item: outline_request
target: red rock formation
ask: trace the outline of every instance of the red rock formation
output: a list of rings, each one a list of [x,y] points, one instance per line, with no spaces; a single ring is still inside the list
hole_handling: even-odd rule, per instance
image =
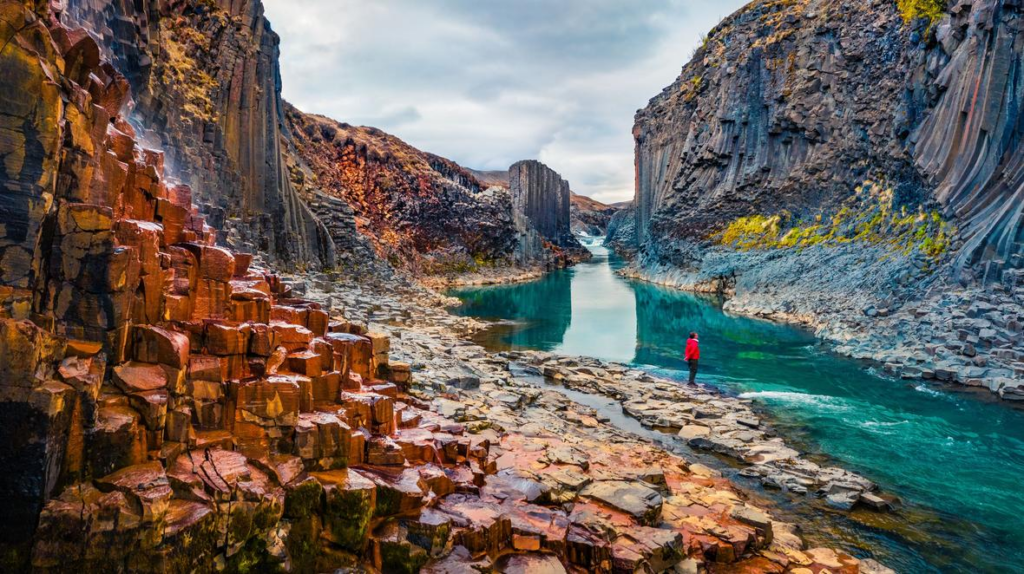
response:
[[[315,304],[293,299],[276,275],[249,266],[251,257],[214,246],[217,233],[198,212],[187,187],[164,180],[164,154],[144,148],[120,113],[130,93],[125,79],[100,58],[98,45],[84,30],[64,28],[44,6],[3,3],[2,19],[10,24],[0,68],[5,79],[0,116],[12,119],[0,138],[0,154],[7,158],[1,199],[0,252],[4,273],[0,287],[0,425],[9,431],[0,445],[0,458],[7,467],[0,484],[8,519],[2,523],[5,565],[50,570],[117,568],[181,571],[210,569],[215,558],[230,565],[267,557],[263,542],[288,514],[309,528],[321,528],[317,500],[288,502],[306,492],[305,470],[329,469],[362,463],[405,464],[403,453],[375,460],[363,445],[397,434],[395,409],[417,410],[397,400],[397,387],[375,378],[389,371],[386,338],[353,334]],[[358,551],[366,534],[365,527],[339,533],[342,546]],[[296,525],[309,552],[316,552],[316,537]],[[408,368],[395,368],[396,380],[408,380]],[[349,505],[341,521],[358,520]],[[365,524],[377,507],[367,506]]]
[[[574,234],[583,233],[593,236],[601,237],[605,235],[609,224],[613,216],[618,212],[620,208],[604,204],[589,197],[570,192],[570,215],[571,229]]]
[[[315,185],[331,196],[345,201],[355,213],[359,231],[372,239],[380,255],[394,265],[430,273],[446,271],[451,267],[472,266],[482,262],[508,264],[516,246],[508,195],[486,191],[470,172],[451,161],[416,149],[397,138],[374,128],[355,127],[288,108],[286,116],[298,152],[311,169]]]

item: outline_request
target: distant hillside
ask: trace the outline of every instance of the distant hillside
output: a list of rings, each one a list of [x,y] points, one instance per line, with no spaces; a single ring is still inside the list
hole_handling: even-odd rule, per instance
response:
[[[480,171],[466,168],[484,187],[499,187],[509,189],[509,177],[508,170],[498,170]]]
[[[414,148],[397,137],[376,128],[354,126],[303,112],[287,105],[285,115],[297,152],[310,168],[317,187],[330,196],[342,199],[354,210],[359,231],[372,239],[380,255],[394,266],[431,273],[480,264],[510,264],[516,247],[509,195],[485,192],[488,186],[477,179],[472,172],[450,160]]]
[[[616,207],[604,204],[589,197],[571,192],[570,201],[571,220],[573,233],[579,235],[583,234],[591,236],[604,236],[613,215],[618,211]]]

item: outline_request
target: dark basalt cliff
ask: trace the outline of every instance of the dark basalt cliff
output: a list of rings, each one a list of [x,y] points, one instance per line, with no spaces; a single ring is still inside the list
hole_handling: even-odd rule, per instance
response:
[[[1020,315],[1024,312],[1024,200],[1021,106],[1024,89],[1021,3],[1009,0],[950,0],[935,21],[905,21],[896,0],[856,2],[756,0],[714,27],[676,81],[636,115],[636,184],[634,230],[614,223],[617,243],[627,233],[639,253],[632,274],[689,289],[725,293],[729,310],[806,323],[839,344],[840,352],[876,360],[904,378],[934,378],[987,388],[1009,399],[1024,396],[1019,370]]]
[[[757,0],[714,28],[678,79],[637,114],[635,127],[637,176],[635,204],[637,240],[656,256],[680,265],[690,264],[690,253],[672,239],[703,240],[732,218],[754,213],[799,212],[840,203],[859,182],[881,171],[912,194],[923,187],[910,155],[901,144],[910,132],[906,75],[913,48],[893,2],[838,2]]]
[[[509,170],[509,183],[514,208],[517,214],[522,214],[544,237],[557,238],[570,234],[569,221],[570,193],[569,185],[558,173],[536,160],[525,160],[512,165]]]
[[[626,205],[616,210],[609,220],[606,229],[605,244],[620,253],[630,256],[634,254],[636,249],[636,232],[635,227],[636,217],[632,203],[627,203]]]
[[[168,174],[190,185],[202,210],[213,224],[228,231],[221,242],[258,249],[283,264],[305,267],[334,267],[334,249],[326,229],[313,215],[293,188],[286,165],[287,144],[283,121],[277,37],[271,29],[259,0],[159,0],[151,2],[131,2],[120,0],[69,0],[61,18],[66,22],[84,27],[98,37],[101,51],[128,80],[134,97],[134,108],[129,116],[145,145],[163,150]]]
[[[845,2],[757,0],[713,28],[679,78],[637,114],[635,127],[637,172],[636,215],[637,238],[649,259],[686,267],[699,258],[692,249],[737,216],[788,212],[800,215],[836,208],[862,180],[884,180],[894,185],[898,202],[911,207],[936,201],[961,230],[957,270],[968,268],[998,280],[1000,270],[1021,266],[1022,181],[1019,114],[1024,82],[1020,72],[1024,50],[1020,45],[1021,8],[1016,1],[960,0],[949,3],[948,14],[932,27],[926,22],[903,23],[895,1]]]
[[[570,185],[558,173],[537,160],[525,160],[513,164],[509,169],[509,186],[516,226],[520,233],[520,242],[527,257],[535,257],[538,242],[545,249],[556,248],[559,257],[569,260],[586,258],[589,254],[572,233],[570,226]],[[534,230],[540,237],[533,237]]]

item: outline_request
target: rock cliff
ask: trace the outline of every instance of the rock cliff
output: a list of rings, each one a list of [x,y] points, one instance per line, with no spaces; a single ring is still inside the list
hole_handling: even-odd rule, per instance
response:
[[[636,249],[636,231],[635,227],[636,217],[632,203],[628,203],[614,212],[607,225],[605,239],[605,244],[621,254],[628,256],[634,256]]]
[[[858,183],[880,172],[898,184],[903,195],[917,197],[924,185],[900,139],[908,136],[906,74],[915,48],[893,2],[838,3],[802,0],[793,2],[754,1],[713,29],[678,79],[637,114],[635,127],[637,180],[635,204],[638,239],[656,258],[685,266],[692,254],[671,240],[686,239],[701,242],[733,218],[754,213],[809,212],[838,205]]]
[[[535,259],[541,256],[544,250],[554,248],[557,259],[567,261],[585,259],[589,254],[572,233],[570,226],[570,185],[556,172],[537,160],[525,160],[513,164],[509,169],[509,183],[514,221],[520,237],[520,257]]]
[[[355,216],[355,225],[359,233],[371,239],[378,256],[396,268],[422,275],[448,275],[511,267],[563,266],[586,256],[569,229],[570,211],[568,184],[556,173],[538,162],[518,162],[507,172],[495,171],[481,172],[467,169],[448,159],[416,149],[395,136],[371,127],[358,127],[302,112],[286,105],[287,125],[299,159],[308,169],[298,178],[327,197],[344,203]],[[322,219],[337,211],[338,207],[313,200],[314,210]]]
[[[127,79],[135,99],[129,117],[144,144],[164,152],[167,173],[193,188],[197,202],[213,224],[226,230],[222,243],[257,249],[279,262],[304,267],[333,267],[335,254],[327,231],[293,190],[286,167],[287,135],[284,129],[277,37],[271,29],[259,0],[242,0],[127,2],[116,0],[68,0],[61,16],[65,22],[83,27],[98,36],[101,52]]]
[[[609,224],[614,214],[619,210],[615,207],[601,203],[591,198],[570,192],[570,228],[573,234],[578,236],[584,234],[594,237],[601,237],[605,235]]]
[[[277,38],[266,19],[260,1],[195,0],[134,3],[111,0],[69,0],[58,15],[65,23],[84,27],[97,37],[101,54],[124,75],[133,95],[127,116],[144,144],[163,151],[168,175],[189,185],[205,218],[225,232],[217,239],[222,245],[258,251],[277,264],[299,269],[368,269],[387,277],[395,268],[415,272],[462,272],[483,266],[504,266],[514,261],[515,241],[506,196],[489,191],[454,162],[417,150],[384,133],[336,124],[313,133],[311,125],[336,123],[304,115],[282,101]],[[329,129],[343,132],[339,142],[323,139]],[[529,264],[544,259],[544,251],[518,263]]]
[[[472,268],[481,265],[510,265],[516,245],[509,195],[499,190],[485,188],[471,173],[454,162],[416,149],[396,137],[375,128],[357,127],[301,112],[289,106],[285,113],[298,155],[310,168],[312,183],[330,197],[341,200],[354,211],[359,232],[371,238],[380,256],[394,266],[419,273],[433,274]]]
[[[692,252],[669,245],[675,237],[701,241],[736,216],[786,211],[805,214],[839,205],[862,180],[883,179],[893,184],[902,205],[937,203],[960,228],[956,271],[966,271],[965,279],[999,280],[1001,271],[1021,266],[1021,222],[1016,195],[1023,187],[1014,174],[1020,156],[1017,95],[1024,84],[1016,70],[1024,53],[1012,40],[1018,35],[1020,5],[999,0],[955,1],[937,22],[903,21],[895,0],[842,4],[807,0],[794,2],[754,1],[712,30],[678,79],[637,115],[635,130],[637,157],[637,237],[660,260],[684,265],[692,261]]]
[[[947,3],[934,20],[904,18],[900,2],[885,0],[855,3],[756,0],[713,28],[678,78],[636,115],[635,245],[639,251],[635,275],[686,288],[729,293],[734,310],[810,323],[852,355],[878,359],[908,378],[933,378],[940,369],[944,379],[988,387],[1009,399],[1020,395],[1015,354],[1008,351],[1022,336],[1014,321],[1024,297],[1019,288],[1022,259],[1019,163],[1024,152],[1019,145],[1021,76],[1020,4],[1001,0],[960,0]],[[942,297],[963,287],[989,289],[984,299],[1003,311],[999,315],[973,322],[967,296],[953,295],[955,309]],[[866,330],[885,324],[885,341],[872,346]]]

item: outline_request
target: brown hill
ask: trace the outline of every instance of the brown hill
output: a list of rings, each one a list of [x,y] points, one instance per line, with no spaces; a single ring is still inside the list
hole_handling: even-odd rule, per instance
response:
[[[508,195],[489,192],[471,172],[452,161],[417,149],[396,137],[376,128],[354,126],[319,116],[304,113],[286,104],[285,116],[297,153],[313,172],[314,184],[326,194],[343,200],[354,210],[359,231],[372,239],[380,255],[394,266],[430,273],[448,271],[450,267],[484,262],[505,264],[510,262],[516,243]]]

